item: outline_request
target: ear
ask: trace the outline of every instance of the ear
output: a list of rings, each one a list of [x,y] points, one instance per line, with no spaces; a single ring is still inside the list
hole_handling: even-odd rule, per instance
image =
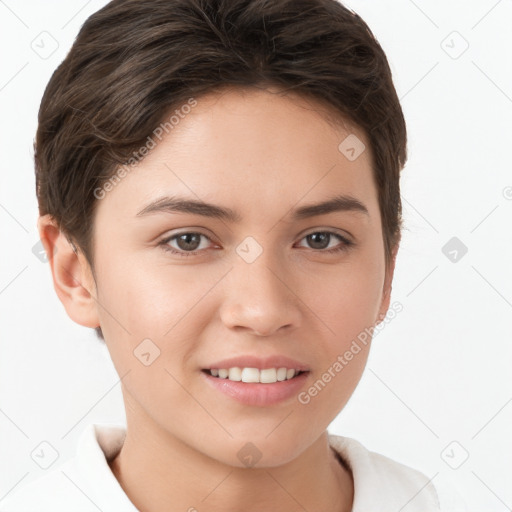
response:
[[[382,322],[386,315],[390,305],[390,300],[392,288],[392,283],[394,272],[396,260],[397,253],[399,248],[400,240],[398,240],[395,245],[392,251],[392,255],[388,266],[386,270],[385,281],[384,280],[382,299],[378,317],[376,320],[376,324]]]
[[[58,227],[56,223],[50,215],[39,216],[37,225],[40,238],[45,248],[53,279],[54,288],[69,317],[78,324],[91,328],[99,326],[99,318],[97,313],[96,286],[90,267],[84,256],[75,249]]]

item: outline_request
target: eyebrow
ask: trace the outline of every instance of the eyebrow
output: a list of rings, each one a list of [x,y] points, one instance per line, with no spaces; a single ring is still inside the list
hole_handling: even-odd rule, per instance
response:
[[[136,217],[141,217],[158,213],[184,213],[219,219],[234,223],[239,222],[243,219],[240,214],[232,209],[199,200],[175,196],[171,197],[162,197],[150,203],[137,213]],[[327,214],[335,212],[350,212],[361,213],[369,216],[369,212],[366,206],[356,198],[348,195],[339,195],[319,203],[309,204],[300,207],[292,211],[292,220],[299,220]]]

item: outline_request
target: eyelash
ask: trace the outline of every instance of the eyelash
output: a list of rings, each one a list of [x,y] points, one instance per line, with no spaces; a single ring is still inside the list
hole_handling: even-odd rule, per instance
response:
[[[198,232],[183,232],[171,236],[164,239],[157,244],[162,246],[163,250],[181,257],[187,257],[196,256],[204,250],[188,251],[179,251],[174,249],[168,245],[169,242],[185,234],[194,234],[202,236],[209,240],[210,242],[212,241],[208,236]],[[312,251],[329,254],[338,253],[349,250],[355,243],[339,234],[331,231],[314,231],[304,236],[301,240],[313,234],[327,234],[335,236],[343,243],[337,247],[327,250],[317,249]]]

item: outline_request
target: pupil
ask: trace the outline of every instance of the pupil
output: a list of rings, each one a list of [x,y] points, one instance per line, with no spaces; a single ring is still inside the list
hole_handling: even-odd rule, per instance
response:
[[[178,239],[177,239],[179,247],[183,250],[195,250],[199,244],[199,235],[196,233],[188,233],[180,235],[179,235]],[[196,239],[196,243],[190,240],[195,237]],[[181,242],[185,242],[184,244]]]
[[[308,237],[312,243],[313,248],[317,249],[321,249],[327,247],[328,245],[330,234],[328,233],[314,233],[310,235],[308,235]],[[320,239],[320,246],[315,246]]]

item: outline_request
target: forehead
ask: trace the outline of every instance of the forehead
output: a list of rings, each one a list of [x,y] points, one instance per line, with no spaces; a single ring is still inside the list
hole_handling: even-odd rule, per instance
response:
[[[266,205],[277,201],[281,204],[291,206],[301,201],[305,203],[343,193],[358,197],[370,203],[375,202],[377,198],[373,182],[372,163],[368,142],[363,131],[345,121],[324,103],[292,93],[281,94],[278,89],[226,88],[198,98],[195,106],[182,115],[169,133],[164,136],[141,162],[133,167],[127,175],[107,196],[108,202],[119,209],[135,215],[151,200],[166,195],[184,195],[223,204],[239,212],[244,210],[263,211]],[[345,140],[355,140],[359,150],[365,147],[356,159],[349,159],[343,151]]]
[[[231,147],[241,138],[247,139],[248,137],[266,147],[270,147],[277,134],[278,140],[274,145],[287,139],[293,133],[302,144],[307,140],[315,140],[328,134],[338,139],[353,133],[367,145],[367,137],[363,130],[354,124],[326,100],[292,91],[286,91],[276,86],[272,85],[265,88],[253,86],[236,87],[232,86],[224,86],[199,98],[195,107],[178,121],[182,128],[178,136],[186,138],[185,130],[193,128],[195,137],[202,133],[211,135],[217,132],[219,138],[214,141],[221,144],[221,135],[227,143],[225,135],[233,135]]]

